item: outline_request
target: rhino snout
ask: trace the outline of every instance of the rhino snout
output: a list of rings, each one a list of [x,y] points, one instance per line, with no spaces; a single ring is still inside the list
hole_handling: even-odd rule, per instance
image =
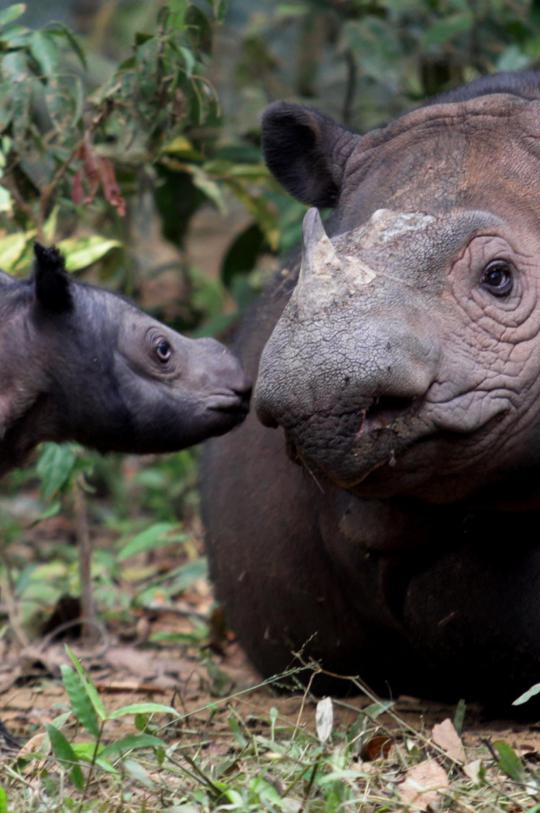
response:
[[[433,318],[428,319],[426,313],[411,308],[406,312],[379,312],[367,319],[365,314],[352,314],[348,324],[360,324],[354,333],[344,331],[338,317],[320,324],[317,331],[310,324],[311,334],[320,337],[315,345],[303,346],[307,339],[306,331],[298,329],[286,320],[279,325],[267,345],[262,356],[255,398],[256,411],[260,421],[268,427],[282,426],[286,433],[288,446],[295,459],[341,483],[360,481],[377,468],[386,464],[393,466],[395,457],[412,443],[433,429],[425,418],[427,395],[438,376],[441,354],[438,333]]]
[[[189,377],[197,388],[201,397],[204,401],[206,409],[229,413],[238,412],[243,418],[248,413],[252,387],[251,382],[245,373],[239,361],[234,354],[214,339],[201,339],[195,341],[197,352],[190,354],[190,364]]]

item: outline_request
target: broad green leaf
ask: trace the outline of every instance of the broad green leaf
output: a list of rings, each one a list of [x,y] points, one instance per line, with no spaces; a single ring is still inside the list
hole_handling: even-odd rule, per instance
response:
[[[170,714],[176,717],[181,717],[182,715],[175,709],[173,707],[162,704],[149,702],[144,702],[140,703],[127,705],[114,710],[109,715],[109,719],[117,719],[121,717],[133,714],[140,714],[161,713]]]
[[[8,799],[6,790],[0,785],[0,813],[8,813]]]
[[[188,5],[188,0],[169,0],[168,6],[170,12],[169,21],[169,25],[171,29],[181,30],[184,26],[185,17]]]
[[[100,746],[98,755],[96,752],[96,742],[79,742],[72,745],[74,751],[79,760],[90,763],[94,763],[106,772],[117,775],[118,771],[108,760],[103,758],[103,746]]]
[[[70,743],[68,742],[63,733],[51,724],[47,724],[46,729],[53,751],[62,765],[67,769],[72,782],[81,791],[84,787],[84,777],[77,757]]]
[[[47,26],[47,31],[55,35],[64,37],[69,43],[73,51],[79,60],[82,66],[86,69],[87,65],[85,54],[73,32],[59,21],[55,21]]]
[[[60,491],[67,485],[76,465],[77,457],[73,447],[69,444],[58,444],[50,442],[42,444],[42,451],[36,467],[36,471],[42,482],[41,490],[45,498],[49,499]]]
[[[29,237],[28,233],[20,233],[8,235],[0,239],[0,267],[9,273],[13,272],[17,262],[23,253],[29,241]]]
[[[84,728],[96,738],[99,736],[99,724],[97,716],[91,700],[88,694],[85,683],[79,674],[65,664],[61,664],[61,670],[63,682],[69,698],[72,710],[75,716]]]
[[[173,537],[169,536],[170,532],[179,527],[173,523],[164,523],[156,523],[138,534],[129,541],[121,550],[118,555],[118,560],[124,560],[134,555],[178,542],[183,541],[188,538],[186,534],[177,534]]]
[[[109,716],[96,688],[88,676],[81,663],[72,649],[67,644],[65,649],[77,673],[84,683],[88,696],[98,717],[103,721],[109,719]]]
[[[191,78],[196,65],[196,59],[192,51],[184,47],[180,47],[180,52],[184,60],[186,75]]]
[[[166,154],[175,154],[185,158],[199,158],[200,154],[195,149],[191,141],[184,136],[180,135],[166,143],[162,149],[162,152]]]
[[[48,243],[54,243],[58,220],[59,210],[59,206],[55,205],[52,210],[44,225],[43,229],[43,233],[45,238]]]
[[[114,248],[121,247],[121,242],[113,239],[108,239],[98,235],[94,235],[88,237],[68,238],[60,242],[58,247],[64,254],[66,258],[66,267],[68,271],[75,271],[80,270],[89,266],[101,259]]]
[[[8,25],[21,16],[25,13],[26,9],[26,4],[22,3],[18,3],[10,6],[0,12],[0,28],[3,28]]]
[[[308,11],[308,6],[304,3],[279,3],[276,8],[275,11],[276,18],[281,19],[295,17],[303,17]]]
[[[493,747],[497,753],[498,763],[500,768],[507,776],[515,781],[521,781],[523,777],[523,766],[519,757],[508,743],[499,740],[493,742]]]
[[[44,520],[57,516],[60,511],[62,506],[60,501],[56,501],[50,505],[43,511],[39,515],[29,526],[30,528],[34,527]]]
[[[30,50],[33,56],[38,63],[43,73],[47,78],[51,78],[57,69],[59,58],[59,52],[52,36],[41,31],[35,31],[30,38]]]
[[[8,190],[0,185],[0,212],[7,214],[12,211],[12,201],[11,196]]]
[[[511,45],[502,52],[497,59],[496,66],[496,71],[513,71],[522,70],[528,67],[532,61],[530,57],[526,54],[516,45]]]
[[[100,754],[100,756],[109,760],[115,759],[121,756],[127,751],[138,750],[146,748],[165,748],[166,744],[162,740],[155,736],[145,733],[128,735],[119,740],[108,745]]]
[[[123,769],[135,780],[147,788],[154,788],[154,783],[147,771],[140,763],[132,759],[126,759],[123,763]]]
[[[512,704],[513,706],[521,705],[529,701],[533,697],[540,693],[540,683],[535,684],[524,693],[517,698]]]
[[[435,22],[425,30],[422,36],[422,45],[425,47],[443,45],[450,41],[456,37],[469,31],[474,23],[474,17],[471,11],[466,11],[443,17]]]
[[[189,170],[192,175],[194,185],[201,191],[215,204],[221,214],[227,214],[227,208],[221,187],[203,170],[194,165],[189,167]]]

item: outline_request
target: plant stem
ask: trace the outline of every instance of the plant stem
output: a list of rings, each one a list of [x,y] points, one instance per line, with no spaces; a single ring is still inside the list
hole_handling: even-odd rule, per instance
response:
[[[96,631],[98,625],[91,579],[92,547],[92,542],[88,524],[86,497],[80,477],[75,483],[73,494],[74,508],[74,515],[78,547],[81,602],[82,642],[84,646],[90,646],[96,643]]]

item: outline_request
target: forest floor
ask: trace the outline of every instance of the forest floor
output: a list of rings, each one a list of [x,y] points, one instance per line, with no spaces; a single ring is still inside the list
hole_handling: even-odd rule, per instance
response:
[[[485,718],[478,707],[450,706],[404,697],[392,703],[375,697],[357,681],[357,694],[344,700],[314,698],[306,691],[293,695],[275,693],[280,677],[263,682],[251,668],[232,633],[225,629],[201,563],[200,527],[195,514],[180,546],[169,544],[128,557],[118,570],[106,573],[107,556],[114,555],[118,535],[93,524],[98,574],[96,596],[101,619],[95,644],[85,647],[77,637],[79,604],[63,592],[73,576],[74,522],[63,514],[29,527],[7,547],[10,563],[18,561],[17,579],[3,578],[0,648],[0,719],[7,733],[0,741],[0,811],[165,811],[184,813],[207,810],[270,811],[408,811],[429,810],[540,812],[540,726]],[[34,594],[23,580],[50,586],[60,571],[64,554],[63,582],[46,609],[40,597],[39,621],[21,612]],[[86,669],[74,690],[72,676],[78,674],[64,644],[68,643]],[[168,590],[166,578],[175,573],[176,587]],[[161,585],[161,593],[147,589],[151,580]],[[144,585],[146,601],[138,601]],[[166,711],[147,704],[162,704]]]

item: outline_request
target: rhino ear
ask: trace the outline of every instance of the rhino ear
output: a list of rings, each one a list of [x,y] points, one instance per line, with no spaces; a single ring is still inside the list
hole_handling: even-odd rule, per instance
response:
[[[265,112],[262,121],[262,143],[266,163],[279,182],[294,196],[306,204],[319,207],[332,207],[336,205],[339,197],[345,163],[359,140],[358,136],[317,111],[300,105],[282,102],[273,103]]]
[[[58,313],[70,310],[73,304],[71,289],[72,284],[69,276],[65,269],[64,259],[59,251],[53,247],[47,248],[36,242],[34,246],[35,261],[33,278],[36,301],[45,309],[52,312]]]

